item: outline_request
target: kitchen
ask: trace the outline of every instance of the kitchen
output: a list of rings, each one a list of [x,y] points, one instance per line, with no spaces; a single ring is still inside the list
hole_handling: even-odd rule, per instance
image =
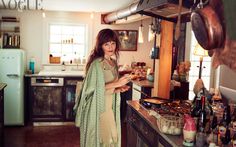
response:
[[[48,42],[49,34],[47,25],[50,23],[85,24],[87,25],[87,48],[88,50],[92,49],[95,42],[96,35],[101,29],[106,28],[110,28],[116,30],[138,30],[141,23],[144,27],[143,33],[144,43],[138,43],[137,47],[137,51],[120,51],[120,57],[119,64],[124,65],[130,65],[133,60],[137,62],[145,62],[148,67],[153,67],[153,61],[150,57],[150,50],[152,49],[154,41],[148,42],[148,27],[152,20],[151,18],[142,19],[142,23],[140,20],[128,23],[122,24],[101,24],[101,14],[104,14],[104,12],[111,12],[128,6],[134,1],[125,1],[123,5],[118,8],[114,8],[113,11],[109,6],[106,11],[105,8],[101,10],[103,7],[101,2],[92,4],[86,7],[81,4],[79,4],[83,9],[79,11],[86,11],[84,12],[66,12],[56,7],[60,2],[57,2],[58,4],[54,4],[43,0],[45,6],[45,10],[41,11],[41,10],[36,11],[32,10],[30,11],[24,10],[20,11],[10,10],[0,10],[0,16],[10,16],[20,18],[20,45],[22,49],[26,51],[26,60],[25,67],[29,70],[29,61],[33,58],[35,62],[35,73],[39,72],[43,69],[43,65],[48,65],[48,61],[49,57],[48,52]],[[215,73],[219,75],[215,76],[211,76],[211,85],[208,87],[219,87],[220,84],[233,89],[236,89],[235,82],[231,81],[235,79],[235,72],[234,72],[226,66],[222,66]],[[188,48],[190,48],[191,32],[186,35],[186,45],[185,60],[189,60],[190,53],[188,53]],[[54,10],[57,9],[57,11],[47,11],[46,4],[49,4],[53,10],[52,6],[55,6]],[[62,5],[71,5],[70,9],[73,9],[73,5],[68,2],[62,3]],[[100,10],[93,10],[91,6],[97,6]],[[59,65],[54,67],[61,70],[61,65],[57,64]],[[46,17],[42,17],[43,12],[45,13]],[[156,84],[154,88],[160,87]],[[168,73],[170,78],[172,73]],[[194,84],[196,80],[190,82]],[[157,93],[154,89],[153,93]],[[156,64],[159,63],[157,59]],[[146,17],[144,15],[140,17]],[[156,69],[160,69],[157,66]],[[87,51],[88,56],[89,51]],[[161,87],[162,89],[166,88]],[[166,89],[168,89],[168,85]]]

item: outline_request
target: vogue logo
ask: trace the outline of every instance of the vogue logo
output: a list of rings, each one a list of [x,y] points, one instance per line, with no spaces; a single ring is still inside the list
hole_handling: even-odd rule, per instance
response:
[[[0,9],[4,9],[17,10],[43,10],[43,0],[1,0],[0,7]]]

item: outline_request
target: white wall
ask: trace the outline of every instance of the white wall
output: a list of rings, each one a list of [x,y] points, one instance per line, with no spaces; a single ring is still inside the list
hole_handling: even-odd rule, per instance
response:
[[[229,88],[234,89],[236,90],[236,71],[234,70],[232,70],[228,67],[224,65],[221,65],[220,68],[220,76],[219,85],[224,86]]]
[[[120,30],[124,29],[125,30],[131,29],[133,30],[137,30],[141,22],[136,22],[127,24],[119,25],[107,25],[101,24],[101,14],[96,12],[93,19],[90,18],[90,13],[76,12],[66,12],[46,11],[46,18],[42,17],[42,11],[23,11],[23,12],[8,10],[0,10],[0,16],[11,16],[20,18],[20,26],[21,48],[25,50],[27,55],[27,61],[32,57],[34,57],[36,61],[36,72],[40,70],[42,66],[43,60],[42,60],[46,53],[42,51],[48,48],[46,44],[47,38],[45,39],[47,35],[47,31],[45,25],[47,21],[58,21],[62,22],[64,21],[68,21],[72,23],[84,23],[88,25],[89,35],[88,37],[89,41],[89,48],[92,49],[94,45],[96,36],[99,31],[104,28],[118,29]],[[130,64],[132,60],[132,57],[134,57],[136,61],[142,61],[146,62],[148,66],[152,67],[152,61],[149,57],[149,53],[153,45],[153,41],[148,43],[147,39],[148,31],[148,26],[152,20],[148,19],[143,20],[144,32],[144,43],[138,45],[137,51],[120,51],[120,64]]]

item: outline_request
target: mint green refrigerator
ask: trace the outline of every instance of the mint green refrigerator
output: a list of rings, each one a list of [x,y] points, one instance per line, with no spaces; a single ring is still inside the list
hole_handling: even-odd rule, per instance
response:
[[[7,86],[4,91],[4,125],[15,126],[20,126],[24,125],[24,83],[25,63],[25,54],[23,50],[21,49],[0,49],[0,82],[5,84],[6,82]]]

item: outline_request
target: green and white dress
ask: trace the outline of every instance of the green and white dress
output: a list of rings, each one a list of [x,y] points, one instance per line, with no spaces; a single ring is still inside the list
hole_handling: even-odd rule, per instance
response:
[[[77,127],[80,127],[80,147],[90,147],[111,146],[120,147],[121,145],[120,107],[120,95],[113,93],[115,89],[105,90],[105,83],[109,83],[118,78],[118,73],[116,67],[111,66],[104,61],[100,58],[93,61],[83,82],[80,94],[77,98],[75,106],[76,118],[75,123]]]

